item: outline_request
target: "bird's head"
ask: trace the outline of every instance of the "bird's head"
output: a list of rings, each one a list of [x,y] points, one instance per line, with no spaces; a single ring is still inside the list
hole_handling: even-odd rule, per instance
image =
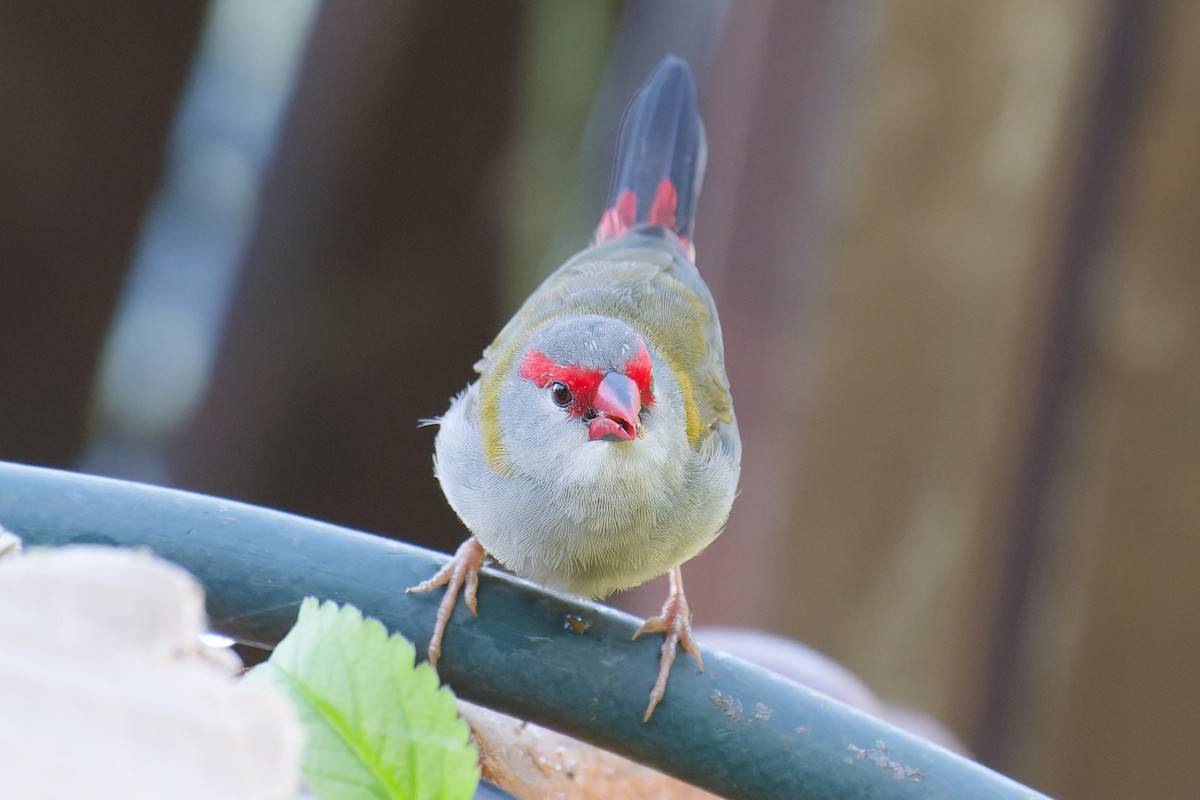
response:
[[[655,405],[654,366],[643,338],[630,326],[618,320],[597,316],[585,316],[548,324],[534,333],[515,366],[519,391],[537,410],[532,412],[542,426],[559,431],[580,442],[631,442],[643,433],[643,413]]]
[[[670,371],[639,331],[621,320],[597,315],[582,315],[549,321],[533,330],[511,364],[509,375],[501,384],[496,423],[505,455],[519,471],[540,472],[558,469],[601,470],[621,462],[630,468],[649,467],[666,457],[665,447],[686,447],[686,434],[679,388]]]

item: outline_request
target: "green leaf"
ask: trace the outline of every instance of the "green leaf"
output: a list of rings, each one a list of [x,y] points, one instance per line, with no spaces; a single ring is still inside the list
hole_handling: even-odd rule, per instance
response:
[[[373,619],[364,619],[356,607],[322,603],[311,597],[302,602],[297,623],[276,648],[268,661],[251,670],[246,679],[272,683],[294,698],[307,735],[302,767],[309,788],[322,800],[405,800],[471,798],[479,779],[478,757],[449,690],[439,687],[436,673],[426,663],[414,668],[414,647],[399,635],[389,637],[382,624]]]

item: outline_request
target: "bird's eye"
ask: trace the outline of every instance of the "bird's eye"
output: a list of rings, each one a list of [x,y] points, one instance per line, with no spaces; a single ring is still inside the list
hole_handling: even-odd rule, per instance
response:
[[[556,382],[551,385],[551,397],[554,403],[561,408],[566,408],[572,405],[574,398],[572,393],[566,385],[560,382]]]

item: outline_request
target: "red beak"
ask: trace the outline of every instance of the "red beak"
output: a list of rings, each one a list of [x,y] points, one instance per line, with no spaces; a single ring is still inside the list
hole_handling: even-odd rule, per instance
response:
[[[589,409],[596,414],[588,422],[590,440],[621,441],[629,441],[636,437],[641,405],[640,392],[634,380],[621,373],[609,372],[602,380],[595,391]]]

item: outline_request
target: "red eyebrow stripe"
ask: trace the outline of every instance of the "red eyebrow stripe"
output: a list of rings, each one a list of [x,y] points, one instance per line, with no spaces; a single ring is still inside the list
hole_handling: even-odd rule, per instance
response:
[[[572,415],[582,415],[587,409],[587,405],[603,377],[602,371],[584,368],[575,364],[564,366],[558,364],[540,352],[530,351],[523,360],[520,371],[521,377],[532,382],[540,388],[545,388],[556,382],[564,384],[575,397],[575,402],[570,410]]]
[[[576,397],[576,408],[571,409],[580,413],[586,410],[587,405],[604,376],[604,371],[582,367],[578,364],[560,365],[539,351],[530,351],[521,362],[520,373],[522,378],[530,381],[540,388],[545,388],[556,382],[564,384]],[[625,362],[625,373],[639,388],[642,406],[654,405],[654,396],[652,390],[652,365],[645,343],[639,337],[640,351]]]
[[[654,404],[654,398],[652,390],[652,365],[645,343],[639,338],[640,352],[626,361],[625,374],[633,380],[640,390],[642,406],[650,406]]]
[[[590,394],[604,377],[600,370],[588,369],[575,364],[564,366],[558,364],[538,351],[531,351],[525,358],[522,364],[520,373],[522,378],[529,380],[539,387],[544,388],[555,382],[560,382],[566,385],[575,393]]]

